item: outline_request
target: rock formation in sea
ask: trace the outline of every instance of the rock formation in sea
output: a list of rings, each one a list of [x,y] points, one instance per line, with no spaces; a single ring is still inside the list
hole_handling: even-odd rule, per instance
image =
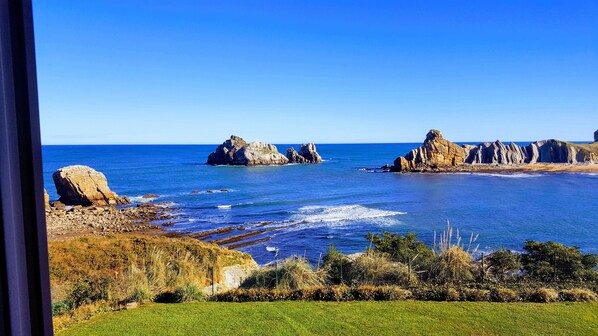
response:
[[[129,198],[119,196],[110,190],[106,178],[103,173],[97,171],[90,167],[81,165],[74,165],[58,169],[52,176],[56,187],[57,192],[60,196],[60,202],[67,205],[81,205],[86,206],[95,205],[102,206],[109,205],[130,204]]]
[[[292,147],[286,150],[286,156],[287,158],[289,163],[298,163],[302,164],[307,162],[307,160],[302,156],[298,154],[296,150]]]
[[[594,142],[598,142],[598,130],[594,132]]]
[[[281,165],[289,163],[314,163],[321,162],[321,158],[316,151],[314,144],[302,145],[298,154],[293,148],[287,150],[286,156],[278,152],[276,146],[260,142],[256,142],[248,143],[241,138],[233,135],[222,144],[218,146],[216,150],[208,156],[207,164],[216,165],[244,165],[248,166],[259,165]]]
[[[322,162],[322,158],[317,152],[315,144],[311,143],[306,144],[302,144],[298,154],[293,147],[287,149],[286,156],[290,163],[318,163]]]
[[[398,157],[390,171],[400,172],[415,171],[431,171],[440,170],[464,164],[483,164],[506,165],[542,163],[563,163],[574,164],[595,162],[598,158],[598,148],[588,147],[594,145],[581,145],[553,139],[537,141],[526,146],[522,146],[512,143],[506,145],[500,141],[475,145],[466,145],[460,146],[444,139],[440,131],[431,130],[427,135],[423,145],[413,150],[402,157]]]

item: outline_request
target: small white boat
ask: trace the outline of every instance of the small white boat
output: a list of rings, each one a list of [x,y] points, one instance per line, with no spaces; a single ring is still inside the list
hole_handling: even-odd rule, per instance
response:
[[[277,252],[279,249],[275,247],[267,246],[266,245],[266,250],[269,252]]]

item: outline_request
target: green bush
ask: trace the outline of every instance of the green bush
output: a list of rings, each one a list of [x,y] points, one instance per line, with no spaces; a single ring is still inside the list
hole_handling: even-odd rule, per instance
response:
[[[590,254],[582,254],[577,246],[568,247],[562,244],[551,241],[545,242],[537,242],[530,240],[526,240],[524,247],[526,253],[522,254],[521,259],[522,265],[528,276],[534,279],[542,281],[583,280],[590,281],[597,278],[595,269],[598,265],[598,256]]]
[[[186,302],[201,301],[205,301],[206,295],[195,283],[187,283],[182,286],[175,289],[173,296],[174,302]]]
[[[75,282],[68,296],[67,301],[70,306],[74,308],[86,304],[90,304],[97,301],[109,301],[111,298],[111,279],[102,276],[98,277],[81,279],[79,281]]]
[[[520,269],[521,265],[519,261],[519,256],[511,251],[503,249],[491,253],[485,260],[486,260],[488,264],[488,270],[497,280],[504,281],[506,277],[512,274]]]
[[[131,302],[137,302],[142,303],[150,301],[152,301],[154,297],[151,292],[148,286],[144,285],[140,286],[138,286],[131,288],[131,295],[124,301]]]
[[[330,244],[329,249],[327,253],[323,258],[323,262],[322,269],[326,273],[328,282],[334,285],[342,284],[348,282],[348,275],[350,270],[351,262],[347,256],[339,252],[333,244]]]
[[[70,311],[71,309],[69,302],[65,301],[59,301],[52,304],[52,316],[57,316],[62,315]]]
[[[370,233],[366,237],[373,245],[375,251],[388,255],[390,260],[400,262],[407,265],[411,264],[412,270],[417,274],[426,275],[434,259],[434,254],[433,250],[420,241],[417,234],[409,232],[403,235],[383,231],[381,235]]]
[[[560,299],[564,301],[583,302],[598,301],[598,295],[590,290],[577,288],[575,289],[565,290],[561,290],[559,294]]]
[[[520,296],[518,292],[511,289],[503,288],[492,288],[490,291],[490,300],[494,302],[515,302],[520,300]]]
[[[453,288],[443,286],[433,285],[429,285],[427,286],[422,286],[416,287],[411,289],[414,298],[418,300],[429,301],[458,301],[462,298],[459,292]]]

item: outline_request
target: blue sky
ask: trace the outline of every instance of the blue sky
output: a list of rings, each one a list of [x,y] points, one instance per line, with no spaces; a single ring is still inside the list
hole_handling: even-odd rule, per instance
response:
[[[43,144],[184,143],[209,144],[220,143],[231,134],[274,143],[421,142],[430,128],[438,128],[453,141],[532,140],[548,138],[589,141],[598,126],[598,5],[597,1],[373,1],[221,1],[33,0],[36,40],[42,137]]]

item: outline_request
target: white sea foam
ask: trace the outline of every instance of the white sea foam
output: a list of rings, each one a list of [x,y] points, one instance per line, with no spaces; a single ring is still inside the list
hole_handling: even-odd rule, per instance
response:
[[[545,174],[523,173],[474,173],[471,175],[482,176],[492,177],[509,178],[531,178],[547,176]]]
[[[217,205],[216,207],[219,209],[231,209],[232,207],[232,205]]]
[[[407,214],[404,212],[390,211],[370,208],[359,205],[346,205],[342,206],[308,206],[300,208],[297,213],[293,214],[290,218],[292,222],[300,223],[299,227],[306,228],[305,223],[309,227],[325,225],[332,226],[344,225],[347,223],[360,220],[365,220],[375,222],[379,224],[384,224],[391,225],[396,223],[394,216]]]
[[[145,203],[150,202],[156,199],[157,198],[145,198],[142,196],[131,196],[129,198],[132,203]]]

